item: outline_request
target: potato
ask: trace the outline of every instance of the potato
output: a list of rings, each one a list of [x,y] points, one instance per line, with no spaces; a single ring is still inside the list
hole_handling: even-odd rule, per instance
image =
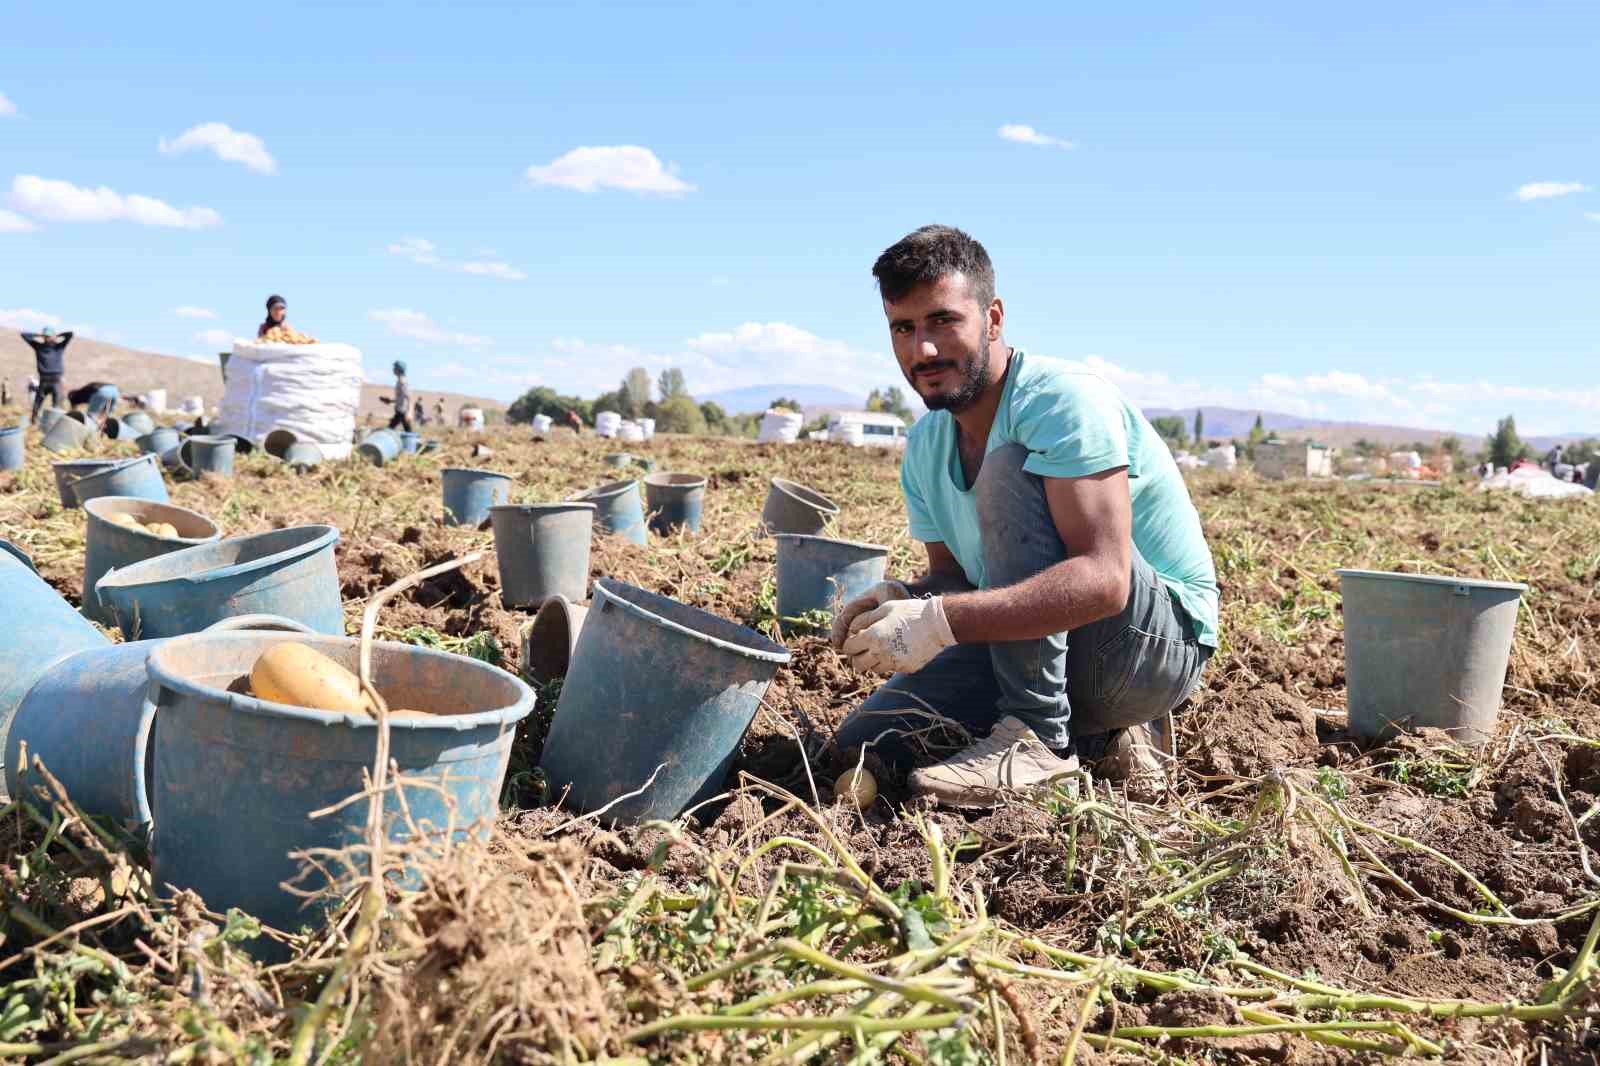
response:
[[[852,802],[859,808],[865,808],[873,802],[877,795],[877,783],[872,773],[864,768],[859,769],[852,768],[839,776],[834,785],[835,802]]]
[[[146,524],[146,530],[150,533],[156,536],[171,539],[176,539],[180,536],[174,525],[170,523],[158,522]]]
[[[370,713],[370,703],[363,693],[357,676],[332,659],[305,645],[295,642],[283,642],[272,646],[258,657],[250,672],[250,685],[257,698],[288,705],[334,712]]]
[[[141,528],[141,524],[135,516],[129,513],[123,512],[118,512],[110,515],[107,520],[112,523],[121,526],[129,528]]]

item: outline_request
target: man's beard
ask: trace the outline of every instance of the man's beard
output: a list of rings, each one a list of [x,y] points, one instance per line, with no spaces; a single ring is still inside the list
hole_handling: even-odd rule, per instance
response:
[[[986,335],[976,356],[969,356],[954,367],[961,380],[954,391],[927,396],[916,389],[914,377],[911,385],[929,410],[947,410],[954,414],[964,411],[977,401],[986,386],[985,378],[990,346]]]

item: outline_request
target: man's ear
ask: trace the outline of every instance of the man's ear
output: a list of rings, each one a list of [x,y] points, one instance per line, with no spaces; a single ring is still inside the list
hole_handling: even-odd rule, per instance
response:
[[[1003,334],[1004,309],[1003,302],[999,297],[995,297],[988,308],[987,321],[988,340],[993,341],[998,340]]]

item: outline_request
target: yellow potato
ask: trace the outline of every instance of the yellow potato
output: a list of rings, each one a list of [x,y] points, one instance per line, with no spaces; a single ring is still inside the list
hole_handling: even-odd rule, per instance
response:
[[[854,802],[858,808],[865,808],[873,802],[877,795],[877,783],[872,773],[864,768],[858,770],[853,768],[839,776],[834,785],[835,801]]]
[[[146,524],[146,530],[150,533],[160,537],[172,539],[176,539],[180,536],[174,525],[170,523],[158,522]]]
[[[108,519],[111,523],[130,528],[140,528],[141,524],[135,516],[129,513],[123,512],[119,512],[109,515]]]
[[[257,659],[250,673],[250,687],[257,698],[289,705],[335,712],[370,712],[368,701],[362,692],[356,675],[320,652],[298,642],[285,642],[273,645]]]

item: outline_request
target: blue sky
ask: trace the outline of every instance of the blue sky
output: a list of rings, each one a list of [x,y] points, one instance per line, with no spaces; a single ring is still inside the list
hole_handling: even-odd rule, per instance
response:
[[[375,380],[400,356],[419,385],[510,397],[535,382],[593,395],[634,365],[683,367],[694,392],[770,382],[829,382],[856,389],[898,381],[868,269],[877,252],[905,231],[930,220],[962,225],[994,256],[1012,344],[1098,366],[1146,405],[1208,403],[1481,432],[1509,411],[1526,433],[1600,429],[1600,8],[1591,3],[1495,5],[1152,5],[1116,12],[1060,5],[805,5],[98,5],[12,5],[0,18],[11,47],[0,80],[0,325],[80,324],[106,340],[207,359],[233,335],[253,334],[268,292],[283,292],[300,330],[358,345]]]

